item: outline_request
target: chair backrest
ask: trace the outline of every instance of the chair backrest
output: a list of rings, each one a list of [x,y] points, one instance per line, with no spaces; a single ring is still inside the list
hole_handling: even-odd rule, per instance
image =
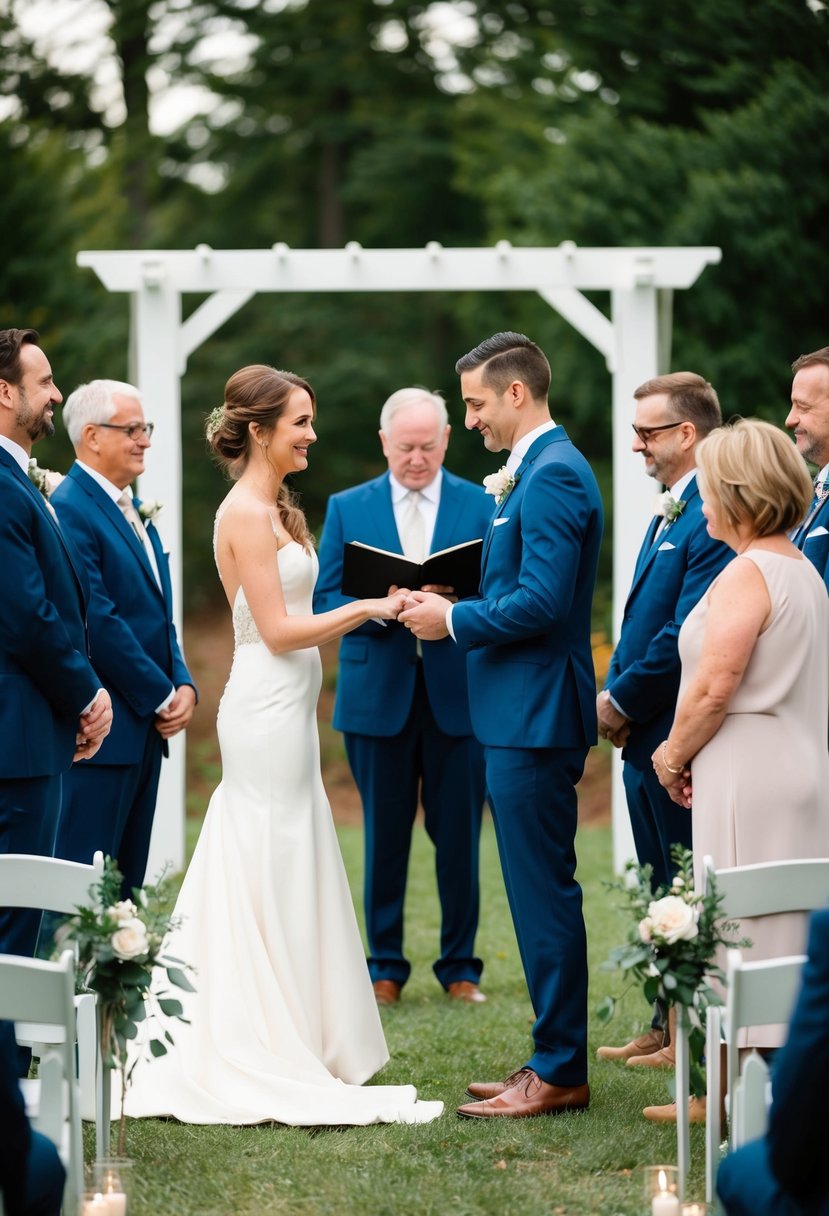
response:
[[[61,1033],[51,1038],[47,1054],[40,1061],[40,1103],[34,1126],[56,1144],[67,1172],[64,1205],[66,1211],[75,1211],[82,1187],[83,1173],[83,1146],[75,1063],[74,962],[72,950],[65,950],[57,963],[0,954],[0,1018],[6,1019],[48,1023],[51,1029],[60,1027]]]
[[[728,997],[724,1015],[724,1025],[727,1053],[727,1094],[734,1095],[739,1071],[738,1033],[743,1027],[788,1023],[793,1009],[806,959],[805,955],[787,956],[770,960],[745,961],[739,949],[729,950],[728,965]]]
[[[715,875],[717,892],[723,897],[723,913],[729,919],[817,909],[829,902],[829,858],[805,859],[763,863],[715,870],[711,856],[706,856],[703,863],[704,885],[708,890],[711,875]]]
[[[99,881],[103,872],[103,853],[97,851],[91,865],[53,858],[24,854],[0,854],[0,907],[40,908],[57,913],[73,913],[77,906],[89,903],[90,887]]]

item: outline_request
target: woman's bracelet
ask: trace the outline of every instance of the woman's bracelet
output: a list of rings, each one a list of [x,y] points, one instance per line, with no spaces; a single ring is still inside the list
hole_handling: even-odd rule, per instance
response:
[[[685,771],[685,765],[681,765],[678,767],[671,766],[667,758],[667,754],[666,750],[667,746],[667,739],[661,743],[661,752],[664,765],[668,772],[674,775],[678,775]]]

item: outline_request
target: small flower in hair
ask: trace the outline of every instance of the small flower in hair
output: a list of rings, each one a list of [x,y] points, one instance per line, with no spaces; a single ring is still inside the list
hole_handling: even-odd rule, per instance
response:
[[[206,435],[208,439],[212,439],[215,434],[222,426],[225,420],[225,415],[224,406],[220,406],[213,409],[209,415],[206,422]]]

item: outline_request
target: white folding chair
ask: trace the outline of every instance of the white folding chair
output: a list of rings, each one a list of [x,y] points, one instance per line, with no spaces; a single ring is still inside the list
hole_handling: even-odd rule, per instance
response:
[[[57,964],[11,955],[0,955],[0,1018],[33,1024],[42,1023],[49,1029],[50,1041],[39,1061],[38,1078],[22,1082],[27,1111],[34,1127],[56,1145],[66,1171],[63,1210],[64,1216],[76,1216],[83,1186],[83,1148],[78,1086],[75,1070],[74,960],[72,950],[65,950]]]
[[[829,899],[829,858],[807,859],[765,863],[715,870],[711,856],[705,856],[703,864],[705,890],[709,890],[712,875],[722,899],[723,917],[732,920],[788,912],[808,912],[825,905]],[[713,1202],[715,1177],[720,1155],[721,1131],[720,1106],[720,1045],[724,1032],[728,1043],[733,1021],[731,1014],[732,994],[729,986],[725,1007],[710,1007],[706,1017],[706,1068],[707,1090],[705,1143],[706,1149],[706,1201]],[[736,1101],[738,1122],[748,1108],[755,1113],[746,1117],[754,1128],[758,1125],[757,1107],[751,1096],[767,1090],[759,1083],[759,1071],[754,1064],[739,1098],[733,1096],[740,1068],[735,1036],[733,1058],[728,1054],[726,1099],[729,1109],[729,1148],[736,1147],[735,1134],[741,1133],[734,1120]],[[760,1025],[787,1021],[793,1004],[793,991],[785,986],[792,976],[800,972],[780,972],[782,1003],[770,1000],[762,1015],[736,1026]],[[769,1010],[783,1006],[784,1014],[779,1017],[768,1016]],[[743,971],[762,965],[740,959]],[[729,973],[738,951],[729,950]]]
[[[0,854],[0,906],[45,909],[48,913],[71,914],[77,906],[89,903],[91,887],[100,881],[103,871],[103,853],[97,851],[90,865],[52,858],[22,854]],[[96,1079],[100,1069],[100,1048],[95,1015],[95,999],[93,993],[75,996],[77,1057],[77,1073],[79,1081],[81,1117],[100,1125],[102,1114],[96,1101]],[[31,1048],[34,1055],[41,1056],[41,1048],[52,1041],[42,1025],[36,1028],[26,1023],[18,1023],[16,1030],[18,1042]],[[97,1132],[102,1139],[102,1125]]]

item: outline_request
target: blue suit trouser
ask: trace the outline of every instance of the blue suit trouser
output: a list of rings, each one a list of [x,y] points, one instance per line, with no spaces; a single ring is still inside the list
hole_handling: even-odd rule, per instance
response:
[[[61,775],[15,779],[0,779],[0,852],[31,854],[49,857],[53,855],[61,798]],[[42,914],[40,910],[2,908],[0,912],[0,952],[34,957]]]
[[[404,906],[412,831],[419,802],[422,801],[426,831],[435,848],[436,876],[441,909],[440,955],[433,968],[442,986],[461,980],[478,981],[484,964],[473,954],[479,909],[479,840],[485,791],[482,748],[472,736],[451,737],[439,729],[432,714],[420,665],[412,708],[404,729],[397,735],[385,738],[345,733],[347,757],[363,804],[365,845],[364,905],[369,954],[368,964],[372,980],[389,979],[404,985],[412,969],[403,952]]]
[[[64,793],[58,827],[56,856],[90,864],[96,849],[116,859],[124,879],[123,896],[130,897],[133,888],[143,885],[149,851],[162,757],[162,738],[152,725],[147,732],[143,754],[139,762],[131,765],[75,764],[64,779]]]
[[[536,1022],[533,1027],[534,1053],[526,1065],[547,1082],[566,1087],[584,1084],[587,1079],[587,960],[581,889],[575,878],[576,860],[577,797],[575,787],[583,772],[587,749],[528,749],[485,747],[486,776],[507,894]]]
[[[640,865],[649,863],[653,868],[652,883],[654,891],[661,885],[670,885],[676,872],[676,866],[670,855],[672,845],[679,844],[688,849],[692,847],[692,813],[675,803],[657,779],[649,759],[641,767],[625,759],[623,767],[623,778],[637,857]]]

